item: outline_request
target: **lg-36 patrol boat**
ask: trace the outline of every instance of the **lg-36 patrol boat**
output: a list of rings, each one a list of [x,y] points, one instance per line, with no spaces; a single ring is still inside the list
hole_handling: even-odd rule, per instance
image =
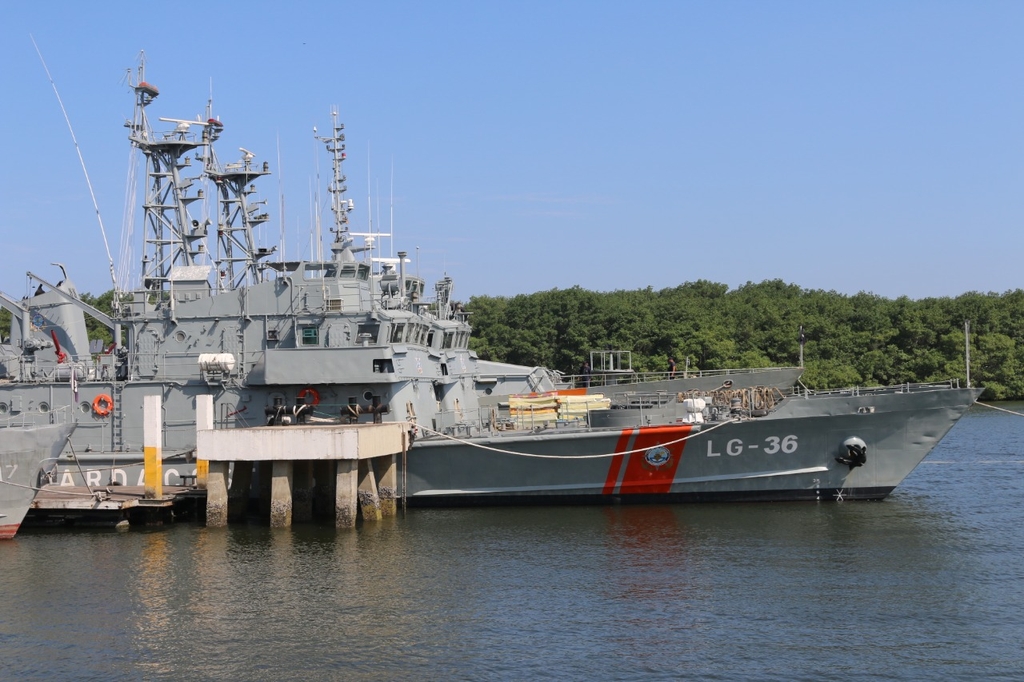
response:
[[[447,276],[428,290],[424,281],[406,271],[407,257],[374,258],[374,235],[351,231],[343,170],[345,136],[335,113],[330,135],[319,137],[333,161],[330,193],[333,238],[327,259],[285,260],[255,242],[256,228],[270,219],[254,185],[270,168],[244,149],[238,162],[221,163],[213,150],[224,125],[210,114],[197,120],[161,119],[171,131],[154,132],[146,112],[159,94],[140,70],[132,82],[134,117],[127,125],[132,146],[144,157],[146,172],[141,267],[134,290],[115,287],[114,314],[109,317],[82,302],[65,272],[55,285],[30,272],[39,290],[22,300],[1,297],[14,314],[9,344],[0,351],[0,412],[45,422],[54,403],[72,399],[80,422],[73,443],[90,485],[141,482],[144,395],[162,394],[166,483],[193,471],[196,396],[213,395],[216,429],[322,420],[407,422],[414,438],[403,479],[410,504],[467,504],[548,501],[883,498],[922,460],[980,394],[949,384],[815,394],[715,380],[708,386],[661,380],[598,396],[585,389],[559,391],[551,371],[482,361],[469,349],[470,325]],[[114,344],[91,354],[83,315],[89,314],[112,329]],[[65,459],[56,475],[57,483],[79,483],[78,468]],[[211,200],[210,218],[195,214]]]

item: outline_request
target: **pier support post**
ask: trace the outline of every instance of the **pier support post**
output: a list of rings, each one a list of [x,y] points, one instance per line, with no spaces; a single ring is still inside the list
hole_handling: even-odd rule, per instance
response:
[[[382,519],[380,499],[377,490],[373,467],[370,460],[358,460],[358,467],[359,476],[358,491],[359,507],[364,521],[378,521]]]
[[[307,460],[293,461],[292,494],[292,522],[297,523],[308,522],[312,520],[313,488],[313,469],[312,462]]]
[[[213,399],[212,395],[200,395],[196,397],[196,412],[197,422],[196,426],[197,430],[212,430],[214,427],[214,420]],[[196,484],[199,489],[206,489],[207,485],[209,470],[209,460],[197,459],[196,464]]]
[[[356,527],[357,512],[358,464],[357,460],[338,460],[337,465],[335,503],[335,525],[339,528],[345,527],[352,528]]]
[[[380,508],[382,516],[388,517],[397,515],[397,502],[398,496],[396,455],[379,456],[372,459],[373,470],[376,477]]]
[[[208,527],[222,527],[228,524],[229,498],[227,484],[229,462],[211,462],[207,484],[206,523]]]
[[[292,504],[293,464],[290,460],[274,460],[272,468],[272,476],[270,498],[270,526],[274,528],[289,527],[292,521]]]
[[[162,439],[162,395],[146,395],[144,399],[144,431],[143,435],[144,455],[144,471],[145,499],[156,499],[162,497],[163,493]]]

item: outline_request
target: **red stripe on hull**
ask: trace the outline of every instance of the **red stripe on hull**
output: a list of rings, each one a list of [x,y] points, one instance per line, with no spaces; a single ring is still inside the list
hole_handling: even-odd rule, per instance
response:
[[[625,471],[618,491],[622,494],[664,494],[669,492],[677,470],[681,461],[686,440],[663,447],[666,452],[653,450],[660,445],[685,437],[690,434],[693,427],[686,425],[664,427],[642,428],[633,443],[631,450],[641,450],[628,456]]]
[[[617,454],[611,458],[611,462],[603,490],[603,494],[610,495],[614,493],[619,477],[624,457],[622,454]],[[622,430],[614,452],[618,453],[625,452],[628,448],[629,441],[637,430],[633,428]]]
[[[6,525],[0,525],[0,540],[12,539],[15,535],[21,524],[8,524]]]

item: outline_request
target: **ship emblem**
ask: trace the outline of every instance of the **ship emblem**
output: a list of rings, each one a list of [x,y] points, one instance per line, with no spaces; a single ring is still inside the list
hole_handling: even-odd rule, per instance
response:
[[[647,463],[655,467],[659,467],[667,463],[671,457],[671,454],[668,449],[662,446],[658,446],[648,450],[645,454],[644,458]]]

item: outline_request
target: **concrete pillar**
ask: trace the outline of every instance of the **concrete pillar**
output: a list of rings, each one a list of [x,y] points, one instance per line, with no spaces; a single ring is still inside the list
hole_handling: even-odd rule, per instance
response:
[[[337,465],[335,503],[335,523],[338,528],[352,528],[356,527],[357,512],[358,464],[357,460],[338,460]]]
[[[212,395],[200,395],[196,397],[196,412],[197,422],[196,426],[197,430],[212,430],[214,427],[214,418],[213,399]],[[197,459],[196,466],[196,483],[198,488],[206,490],[207,486],[209,467],[209,460]]]
[[[208,527],[222,527],[228,524],[229,501],[227,483],[229,462],[211,462],[207,483],[206,523]]]
[[[288,460],[274,460],[272,468],[272,474],[269,515],[270,519],[270,526],[275,528],[291,526],[292,521],[292,497],[293,475],[293,462]]]
[[[292,521],[297,524],[311,521],[313,517],[313,462],[303,460],[293,462],[292,495]]]
[[[235,463],[228,494],[229,500],[229,522],[243,522],[247,519],[253,472],[253,463],[249,461],[239,461]],[[215,463],[211,462],[211,467]]]
[[[335,461],[319,460],[312,463],[314,480],[313,501],[314,511],[317,516],[323,518],[333,518],[335,514],[336,466]]]
[[[370,459],[377,482],[381,513],[385,517],[397,515],[397,504],[398,496],[396,455],[388,455]]]
[[[162,497],[163,472],[162,457],[162,395],[146,395],[144,399],[144,472],[145,494],[146,499],[154,499]]]
[[[358,460],[358,467],[359,480],[358,485],[358,496],[360,512],[364,521],[379,521],[382,517],[380,499],[378,493],[372,463],[368,460]]]

